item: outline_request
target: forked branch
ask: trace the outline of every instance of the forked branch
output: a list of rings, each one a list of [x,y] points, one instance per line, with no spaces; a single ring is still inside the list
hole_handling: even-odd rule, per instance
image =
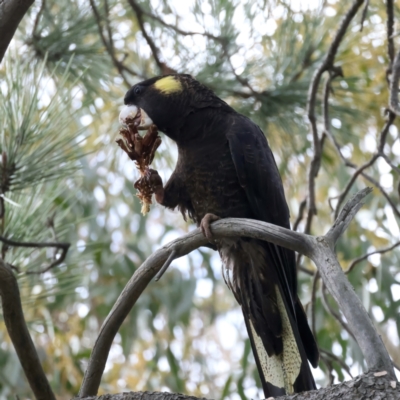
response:
[[[316,264],[323,281],[336,301],[348,321],[349,327],[353,333],[363,353],[368,366],[370,370],[385,370],[394,379],[393,367],[389,356],[367,313],[340,267],[333,249],[335,243],[351,221],[361,206],[365,196],[371,191],[367,188],[361,191],[348,201],[335,223],[326,236],[316,237],[292,231],[269,223],[246,219],[223,219],[212,224],[213,235],[217,238],[230,237],[250,237],[270,242],[291,249],[311,258]],[[90,358],[88,366],[80,392],[80,397],[93,396],[97,393],[110,349],[115,336],[126,317],[146,287],[167,262],[168,266],[172,258],[178,258],[208,243],[200,229],[196,230],[168,244],[150,256],[136,271],[117,300],[101,328]]]

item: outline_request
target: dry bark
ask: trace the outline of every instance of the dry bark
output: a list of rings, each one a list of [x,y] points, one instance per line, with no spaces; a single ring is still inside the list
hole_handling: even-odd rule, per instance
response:
[[[275,400],[331,400],[335,399],[346,400],[396,400],[400,399],[400,384],[390,379],[388,374],[376,373],[370,373],[359,376],[353,380],[334,385],[314,391],[305,392],[293,395],[281,396]],[[173,393],[159,392],[126,392],[115,395],[108,394],[97,397],[89,397],[83,398],[80,400],[205,400],[207,399]]]

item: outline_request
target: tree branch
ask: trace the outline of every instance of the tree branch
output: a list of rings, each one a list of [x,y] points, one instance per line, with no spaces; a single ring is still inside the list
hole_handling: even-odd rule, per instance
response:
[[[150,256],[136,271],[117,300],[101,328],[92,352],[79,395],[82,397],[96,394],[99,386],[101,378],[113,340],[124,320],[145,288],[162,267],[172,252],[176,251],[176,258],[183,256],[200,247],[208,244],[208,240],[202,233],[199,228],[192,232],[166,245]],[[224,219],[212,224],[213,235],[217,238],[247,236],[263,240],[267,240],[278,245],[284,246],[304,254],[309,254],[311,250],[309,236],[271,224],[254,220],[240,219]]]
[[[297,231],[300,224],[303,218],[304,213],[307,203],[307,199],[304,199],[300,204],[299,206],[298,215],[293,225],[292,229],[295,231]]]
[[[387,120],[381,132],[380,137],[380,141],[378,150],[371,158],[371,159],[356,169],[346,186],[342,193],[339,195],[335,213],[335,218],[339,211],[341,205],[347,195],[351,189],[358,176],[360,175],[367,176],[363,174],[366,169],[373,165],[382,154],[383,150],[390,127],[393,123],[395,118],[394,114],[390,112]]]
[[[143,20],[144,13],[142,9],[138,3],[134,0],[128,0],[128,1],[136,15],[139,26],[142,33],[147,43],[151,50],[154,59],[160,71],[160,73],[164,75],[172,73],[176,73],[176,71],[169,67],[166,63],[161,60],[160,55],[160,51],[153,40],[148,33],[145,27],[144,22],[144,18]]]
[[[8,246],[16,247],[39,248],[45,248],[52,247],[56,248],[56,253],[60,248],[61,254],[57,259],[57,253],[54,254],[54,261],[44,268],[39,271],[27,271],[26,274],[41,274],[46,272],[58,265],[62,263],[65,259],[69,248],[71,243],[59,242],[20,242],[8,239],[0,235],[0,242],[2,242]]]
[[[371,320],[349,281],[347,279],[331,247],[331,242],[324,237],[320,237],[314,240],[319,243],[314,248],[314,252],[310,257],[317,265],[324,283],[335,300],[338,304],[347,321],[348,325],[356,340],[362,352],[368,366],[372,371],[385,370],[395,379],[392,363],[386,349]]]
[[[15,277],[9,266],[0,259],[0,293],[5,324],[19,359],[30,386],[37,400],[56,400],[42,367],[37,353],[26,324],[23,313],[18,285]]]
[[[364,6],[361,18],[360,25],[360,33],[363,29],[364,23],[368,12],[369,2],[369,0],[366,0],[366,2]]]
[[[389,60],[389,68],[388,68],[390,71],[393,63],[395,51],[394,45],[394,41],[393,37],[394,33],[394,13],[393,0],[387,0],[386,3],[386,12],[388,17],[387,20],[387,48]]]
[[[345,231],[357,212],[363,205],[362,201],[368,194],[372,192],[372,188],[367,187],[363,189],[357,193],[348,201],[340,212],[339,215],[333,225],[325,236],[327,239],[331,240],[333,245],[335,244],[338,239],[343,233]]]
[[[400,241],[398,241],[391,246],[386,248],[376,250],[365,254],[353,260],[345,272],[346,274],[350,273],[357,264],[365,260],[372,255],[377,254],[383,254],[390,251],[399,246],[400,246]]]
[[[360,300],[355,293],[354,289],[346,278],[334,252],[334,245],[339,237],[347,227],[361,206],[361,201],[370,191],[369,187],[359,192],[348,201],[332,227],[325,236],[316,238],[309,237],[316,242],[313,248],[313,252],[309,257],[315,262],[321,275],[322,280],[337,303],[348,322],[348,325],[357,342],[361,349],[369,368],[373,370],[385,370],[394,378],[394,373],[392,363],[385,347],[372,322]]]
[[[100,38],[114,65],[120,74],[123,80],[126,87],[130,88],[131,85],[124,73],[127,72],[134,76],[138,75],[131,69],[126,66],[122,62],[118,60],[115,53],[115,49],[112,36],[111,29],[108,19],[108,14],[106,16],[106,23],[108,35],[108,40],[103,32],[102,20],[99,12],[94,1],[95,0],[90,0],[90,4],[96,21]],[[108,13],[108,5],[106,1],[105,6],[107,13]]]
[[[344,361],[337,356],[332,353],[331,352],[324,349],[320,349],[320,352],[339,364],[348,374],[352,379],[354,378],[349,368]]]
[[[389,195],[380,184],[380,183],[373,178],[365,172],[365,167],[362,171],[359,175],[360,175],[375,186],[382,194],[385,197],[392,208],[394,213],[400,218],[400,212],[397,208],[397,206],[394,202]],[[328,132],[328,136],[331,140],[337,152],[344,164],[344,165],[353,169],[356,169],[355,174],[363,166],[359,167],[355,164],[345,158],[341,150],[340,144],[336,141],[335,137]],[[395,114],[391,113],[389,115],[390,124],[387,123],[383,129],[385,130],[385,134],[381,135],[379,148],[383,149],[387,135],[390,127],[394,120]],[[347,184],[348,189],[340,195],[329,199],[338,199],[341,201],[337,203],[335,214],[337,215],[338,210],[341,203],[345,197],[343,193],[346,193],[347,194],[350,189]],[[382,157],[390,164],[385,157],[382,150],[378,150],[378,156]],[[356,181],[351,179],[350,182],[354,183]],[[398,170],[394,168],[396,171]]]
[[[355,337],[354,336],[348,326],[343,320],[341,316],[338,312],[334,310],[329,301],[328,296],[327,289],[325,285],[322,285],[322,303],[328,313],[332,315],[346,332],[356,341]]]
[[[226,38],[213,35],[207,32],[202,32],[186,31],[179,28],[178,26],[166,23],[162,18],[156,15],[141,9],[141,13],[149,18],[150,18],[156,21],[165,27],[171,29],[177,33],[183,36],[193,36],[198,35],[206,37],[209,39],[222,43],[226,43]]]
[[[40,20],[45,8],[46,4],[46,0],[42,0],[42,2],[39,10],[36,15],[35,20],[32,31],[31,35],[33,38],[37,36],[37,30]]]
[[[304,233],[310,233],[312,221],[317,212],[315,200],[315,180],[318,174],[321,164],[322,152],[325,135],[324,133],[320,140],[318,133],[317,122],[315,112],[316,102],[319,85],[324,72],[334,70],[334,60],[340,44],[343,39],[348,27],[364,0],[355,0],[342,21],[338,30],[335,35],[326,55],[324,60],[314,74],[309,89],[307,107],[307,112],[313,139],[313,145],[314,155],[310,165],[308,181],[308,208],[307,221]]]
[[[375,187],[379,189],[379,190],[386,199],[391,207],[392,207],[393,212],[400,218],[400,212],[397,208],[397,206],[393,200],[385,190],[376,179],[373,178],[369,175],[364,172],[361,175],[368,181],[374,185]]]
[[[19,24],[26,13],[30,7],[34,2],[34,0],[0,0],[0,64]]]
[[[324,283],[328,288],[348,321],[349,327],[353,333],[365,357],[368,367],[373,370],[387,370],[390,376],[394,376],[391,360],[367,313],[347,279],[342,270],[333,251],[333,244],[346,228],[360,206],[362,199],[369,193],[369,189],[364,189],[348,202],[336,221],[334,226],[330,229],[327,236],[318,238],[286,229],[269,223],[254,220],[242,219],[223,219],[212,224],[213,235],[217,238],[234,237],[250,237],[270,242],[298,252],[311,258],[317,266]],[[198,228],[192,232],[180,238],[161,248],[147,259],[136,271],[117,300],[103,324],[93,349],[80,391],[80,397],[96,395],[113,340],[121,325],[143,291],[169,258],[173,251],[177,258],[187,254],[201,246],[208,244],[207,240]]]

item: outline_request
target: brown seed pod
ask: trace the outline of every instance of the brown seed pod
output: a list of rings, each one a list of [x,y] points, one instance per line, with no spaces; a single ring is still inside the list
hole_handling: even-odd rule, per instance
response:
[[[157,149],[161,143],[161,139],[158,133],[157,127],[155,125],[151,125],[143,137],[139,136],[135,119],[126,118],[125,122],[126,126],[122,127],[119,132],[123,139],[118,139],[116,142],[127,154],[131,160],[135,161],[136,166],[140,173],[141,177],[135,182],[134,186],[138,191],[137,196],[143,205],[141,211],[144,216],[149,212],[152,201],[153,190],[149,180],[150,178],[150,171],[149,166],[153,160]]]

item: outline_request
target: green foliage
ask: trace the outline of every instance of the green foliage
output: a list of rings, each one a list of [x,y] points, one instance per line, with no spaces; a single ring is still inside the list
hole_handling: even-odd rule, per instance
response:
[[[70,224],[77,219],[71,217],[71,206],[75,201],[70,191],[77,187],[82,179],[79,174],[79,163],[84,154],[81,144],[84,139],[84,132],[79,129],[71,112],[72,95],[66,84],[69,78],[68,64],[61,72],[58,66],[50,75],[45,72],[45,62],[37,61],[33,63],[22,62],[15,54],[9,55],[4,65],[1,93],[0,110],[1,130],[0,151],[2,155],[1,170],[1,206],[3,214],[1,221],[1,235],[13,240],[23,242],[41,242],[72,239],[76,242],[76,235]],[[58,313],[65,307],[65,300],[68,296],[68,302],[75,298],[75,290],[81,278],[74,259],[76,252],[74,244],[68,255],[67,263],[61,263],[57,268],[42,275],[25,275],[44,269],[59,257],[52,248],[42,249],[8,246],[2,246],[2,258],[20,272],[18,278],[23,304],[27,309],[27,320],[34,333],[41,333],[48,329],[54,333],[54,326],[49,312],[53,310]],[[3,341],[4,363],[4,377],[0,378],[0,397],[17,390],[22,372],[10,347],[9,339],[5,336]],[[29,391],[25,384],[20,390]],[[57,86],[54,78],[57,73]],[[46,350],[46,346],[38,351]]]
[[[18,35],[18,37],[28,45],[29,50],[28,55],[32,61],[45,60],[45,65],[51,73],[56,66],[68,70],[68,79],[73,87],[78,79],[81,88],[89,97],[97,92],[103,78],[107,76],[112,64],[107,56],[103,51],[94,17],[88,5],[78,1],[61,2],[49,0],[41,6],[37,5],[37,13],[34,19],[22,26],[32,33],[28,36]],[[91,72],[85,74],[86,70]],[[89,101],[94,101],[91,97]]]
[[[56,87],[51,75],[47,77],[42,75],[45,63],[33,63],[18,64],[9,57],[4,64],[7,72],[3,83],[0,101],[1,105],[0,116],[2,122],[0,150],[3,158],[1,173],[3,177],[2,193],[20,191],[37,185],[43,182],[62,178],[72,174],[77,170],[76,162],[81,152],[79,148],[79,133],[73,133],[70,124],[72,120],[68,106],[71,100],[71,93],[65,89],[65,82],[69,75],[68,64]],[[53,134],[56,128],[57,135]],[[52,135],[54,139],[48,140]]]

